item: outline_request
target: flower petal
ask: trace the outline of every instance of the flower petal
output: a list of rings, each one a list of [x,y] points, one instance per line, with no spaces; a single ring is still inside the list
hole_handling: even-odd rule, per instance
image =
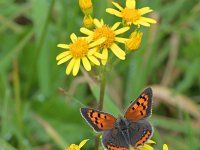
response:
[[[112,8],[107,8],[106,11],[108,13],[114,15],[118,17],[122,17],[122,16],[121,12],[118,11]]]
[[[153,11],[154,10],[150,9],[150,7],[144,7],[140,9],[138,9],[141,15],[148,13]]]
[[[125,55],[127,55],[125,53],[117,44],[113,43],[110,48],[111,48],[112,52],[119,58],[123,60],[125,59]]]
[[[117,29],[121,23],[122,22],[117,22],[111,27],[111,31],[112,29],[113,31]]]
[[[168,150],[168,146],[165,144],[163,144],[163,150]]]
[[[95,18],[94,21],[94,23],[97,28],[101,28],[103,26],[99,20]]]
[[[121,11],[122,9],[123,11],[123,7],[118,4],[119,3],[113,2],[112,3],[113,5]]]
[[[93,34],[93,31],[90,30],[84,27],[82,27],[81,29],[80,27],[80,32],[85,33],[83,34],[89,35],[89,36]]]
[[[140,150],[154,150],[152,146],[145,144],[143,146],[138,149]]]
[[[73,76],[76,76],[80,68],[80,58],[77,58],[74,64],[73,71]]]
[[[79,148],[81,148],[84,144],[85,146],[86,142],[90,139],[86,139],[84,140],[79,144]]]
[[[104,25],[104,20],[102,18],[100,21],[101,25]]]
[[[70,74],[72,70],[76,59],[74,58],[73,58],[68,65],[66,69],[66,74],[69,75]]]
[[[156,142],[152,140],[149,139],[147,142],[149,144],[156,144]]]
[[[128,8],[135,9],[136,2],[134,1],[136,0],[126,0],[126,7]]]
[[[148,27],[150,26],[150,24],[142,20],[139,20],[133,24],[138,25],[142,25]]]
[[[69,45],[67,44],[57,44],[57,48],[58,47],[66,49],[69,49]]]
[[[106,39],[107,38],[103,37],[89,44],[89,48],[90,48],[94,47],[103,43]]]
[[[66,51],[64,52],[63,52],[58,55],[57,54],[56,60],[59,60],[63,58],[64,57],[68,56],[70,53],[70,51]]]
[[[119,29],[115,31],[114,30],[115,35],[118,35],[123,33],[129,30],[131,28],[129,27],[124,27]]]
[[[102,59],[106,59],[101,53],[97,52],[95,52],[94,55],[95,56],[98,58]]]
[[[156,23],[156,20],[149,18],[145,17],[141,17],[141,20],[149,23]]]
[[[70,38],[73,43],[77,40],[77,37],[73,32],[70,36]]]
[[[83,65],[86,70],[89,71],[91,70],[91,65],[89,61],[86,57],[83,57],[82,60]]]
[[[72,55],[71,54],[69,55],[65,57],[64,57],[57,62],[57,65],[59,65],[67,61],[72,58]]]
[[[92,55],[87,55],[87,56],[92,63],[94,63],[94,64],[99,66],[100,64],[99,60],[95,57]]]
[[[125,41],[129,40],[127,38],[115,37],[115,41],[121,43],[125,43]]]
[[[104,48],[102,54],[105,59],[102,59],[101,61],[104,66],[107,62],[108,58],[108,49],[106,48]]]
[[[99,48],[95,47],[93,48],[88,51],[88,55],[93,55],[98,49]]]

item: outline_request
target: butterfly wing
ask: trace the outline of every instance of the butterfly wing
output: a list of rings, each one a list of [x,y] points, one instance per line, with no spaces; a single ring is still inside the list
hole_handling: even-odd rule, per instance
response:
[[[147,140],[151,138],[153,131],[153,129],[151,125],[146,119],[142,119],[137,122],[130,122],[129,128],[129,132],[130,144],[132,146],[136,149],[137,149],[139,145],[140,146],[147,142]]]
[[[134,121],[138,121],[139,120],[150,116],[152,111],[152,89],[150,88],[148,88],[144,90],[141,94],[135,101],[131,103],[126,112],[124,116],[126,119]]]
[[[102,135],[102,143],[105,148],[109,150],[128,150],[129,148],[129,146],[125,140],[125,139],[122,133],[119,129],[120,128],[112,128],[112,129],[104,131]]]
[[[125,120],[125,122],[127,121],[128,127],[123,130],[121,129],[123,128],[113,128],[109,130],[104,131],[102,137],[102,142],[105,148],[106,148],[109,150],[128,150],[130,146],[135,147],[133,148],[137,150],[137,148],[147,142],[147,140],[151,138],[153,131],[151,124],[145,119],[143,119],[136,122],[131,121],[127,120]]]
[[[102,112],[91,108],[81,108],[80,111],[82,116],[95,131],[98,132],[106,130],[113,128],[116,121],[116,118],[113,116],[107,113]]]

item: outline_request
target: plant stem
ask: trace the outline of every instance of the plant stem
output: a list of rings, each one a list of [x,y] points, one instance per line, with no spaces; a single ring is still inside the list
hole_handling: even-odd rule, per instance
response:
[[[104,97],[105,93],[106,83],[106,69],[104,66],[102,69],[101,75],[100,78],[101,76],[100,83],[100,92],[99,99],[98,110],[100,110],[100,112],[103,108]],[[100,135],[97,135],[95,139],[95,150],[98,150],[99,148]]]
[[[21,134],[22,136],[23,134],[23,126],[22,111],[22,103],[20,93],[20,85],[19,72],[18,61],[15,59],[14,58],[13,65],[13,88],[15,100],[15,107],[16,117],[17,127],[18,129]],[[22,140],[19,140],[19,150],[24,150],[25,148],[23,143]]]
[[[106,81],[105,68],[103,68],[101,77],[100,88],[99,102],[98,106],[98,110],[100,110],[100,112],[103,108],[104,97],[105,93]]]

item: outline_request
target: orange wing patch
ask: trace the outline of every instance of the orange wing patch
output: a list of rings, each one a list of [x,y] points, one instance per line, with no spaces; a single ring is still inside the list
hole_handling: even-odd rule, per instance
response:
[[[125,114],[125,118],[127,118],[129,120],[137,121],[146,117],[150,116],[151,114],[152,97],[152,92],[150,88],[148,88],[133,102],[127,110]]]
[[[110,145],[107,145],[107,149],[110,150],[128,150],[128,148],[118,147]]]
[[[105,130],[113,128],[114,124],[115,123],[117,119],[113,116],[107,113],[102,112],[94,109],[88,108],[81,108],[81,110],[80,110],[83,117],[95,131],[99,132]]]
[[[88,116],[91,120],[99,129],[106,130],[112,128],[114,123],[116,122],[116,119],[113,117],[107,114],[98,112],[93,110],[89,110],[87,114],[88,114]]]
[[[139,146],[144,144],[150,137],[151,136],[151,132],[149,131],[148,131],[147,132],[134,146],[135,148]]]

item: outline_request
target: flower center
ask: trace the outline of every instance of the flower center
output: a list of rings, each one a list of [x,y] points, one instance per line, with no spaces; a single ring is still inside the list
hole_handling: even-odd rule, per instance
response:
[[[141,15],[137,9],[126,8],[122,10],[122,18],[127,22],[134,22],[140,19]]]
[[[80,58],[84,57],[87,53],[89,48],[88,42],[84,39],[80,38],[78,38],[75,42],[71,44],[69,50],[70,48],[71,54],[72,56],[76,58]]]
[[[105,37],[106,37],[106,40],[101,44],[100,44],[99,48],[109,48],[113,43],[115,39],[115,35],[113,31],[108,26],[104,25],[103,27],[95,29],[94,32],[94,39],[93,39],[94,41],[100,38]]]

